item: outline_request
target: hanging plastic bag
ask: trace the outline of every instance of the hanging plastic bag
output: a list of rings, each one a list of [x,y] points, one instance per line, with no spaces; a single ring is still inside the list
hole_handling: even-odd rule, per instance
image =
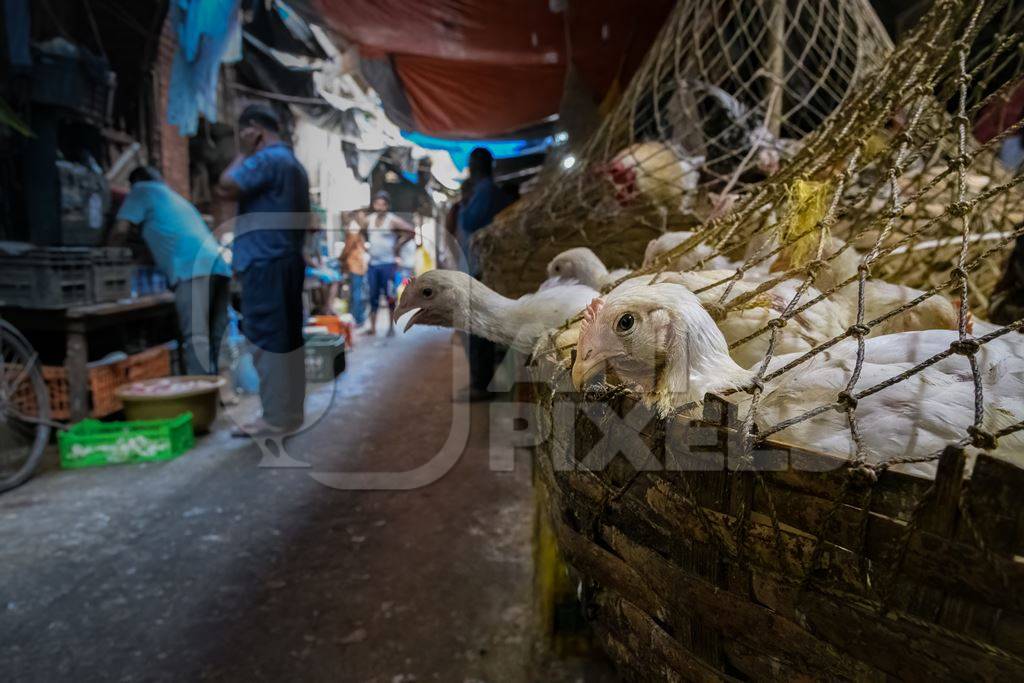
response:
[[[414,261],[414,272],[416,276],[421,275],[426,272],[435,269],[434,257],[424,245],[419,245],[416,250]]]

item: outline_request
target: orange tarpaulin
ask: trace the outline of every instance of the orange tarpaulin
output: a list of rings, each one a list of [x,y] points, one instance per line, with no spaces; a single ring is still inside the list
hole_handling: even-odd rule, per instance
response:
[[[364,59],[388,57],[408,102],[417,131],[434,135],[472,137],[499,135],[535,124],[558,113],[567,66],[567,41],[571,48],[571,63],[598,103],[616,78],[623,82],[634,72],[674,3],[670,0],[417,0],[311,0],[312,7],[332,29],[357,46]]]
[[[490,65],[473,62],[455,62],[427,57],[395,55],[394,63],[411,105],[414,119],[423,133],[456,137],[474,137],[483,133],[512,131],[540,121],[557,112],[564,80],[564,68],[560,65]]]

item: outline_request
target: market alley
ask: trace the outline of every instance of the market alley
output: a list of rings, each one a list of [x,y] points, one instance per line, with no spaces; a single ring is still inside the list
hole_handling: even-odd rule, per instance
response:
[[[0,656],[20,680],[193,680],[198,679],[391,681],[539,681],[530,671],[532,565],[530,543],[533,503],[527,462],[521,460],[512,474],[488,470],[487,404],[473,404],[470,444],[454,469],[432,485],[409,491],[338,491],[316,482],[309,473],[337,470],[407,470],[426,459],[447,437],[452,409],[469,408],[444,399],[451,391],[452,346],[447,331],[418,331],[392,339],[363,342],[350,356],[350,370],[309,397],[319,422],[287,443],[290,454],[312,461],[313,469],[261,468],[259,448],[217,429],[186,456],[167,463],[70,471],[48,467],[24,486],[0,498],[6,540],[0,553]],[[560,663],[558,672],[545,665],[543,680],[576,680],[571,664]]]

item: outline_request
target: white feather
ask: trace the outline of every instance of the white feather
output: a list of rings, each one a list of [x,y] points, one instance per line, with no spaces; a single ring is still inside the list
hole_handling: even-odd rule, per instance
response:
[[[603,357],[622,380],[644,388],[648,400],[664,409],[701,401],[706,393],[723,393],[748,384],[755,374],[741,367],[729,356],[725,337],[689,290],[673,282],[618,287],[608,294],[585,335],[580,336],[573,381],[582,382],[591,368],[584,364]],[[875,462],[896,458],[928,456],[965,437],[974,415],[974,383],[968,358],[955,354],[859,400],[855,414],[868,459]],[[757,424],[763,430],[817,407],[834,404],[854,371],[857,341],[850,338],[767,382],[757,409]],[[1024,349],[1017,339],[1004,336],[986,343],[976,355],[984,393],[984,428],[992,432],[1024,420]],[[944,329],[879,336],[865,341],[865,358],[854,392],[876,386],[907,371],[957,342],[958,333]],[[779,432],[775,439],[849,457],[856,452],[846,414],[831,409]],[[1024,463],[1024,439],[1020,432],[1003,437],[995,454]],[[627,311],[637,319],[636,328],[624,335],[614,326]],[[933,462],[899,466],[920,475],[934,476]],[[729,398],[739,404],[741,415],[750,408],[750,397],[738,392]],[[782,368],[799,354],[775,358],[768,370]],[[663,358],[662,374],[650,381],[653,358]]]

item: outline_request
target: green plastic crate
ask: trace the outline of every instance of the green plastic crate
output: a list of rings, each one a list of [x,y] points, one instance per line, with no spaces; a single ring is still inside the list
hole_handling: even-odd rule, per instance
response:
[[[58,433],[58,441],[61,466],[68,469],[169,460],[178,457],[194,445],[194,438],[191,412],[186,412],[174,418],[166,419],[123,422],[103,422],[92,419],[83,420],[69,429]]]

